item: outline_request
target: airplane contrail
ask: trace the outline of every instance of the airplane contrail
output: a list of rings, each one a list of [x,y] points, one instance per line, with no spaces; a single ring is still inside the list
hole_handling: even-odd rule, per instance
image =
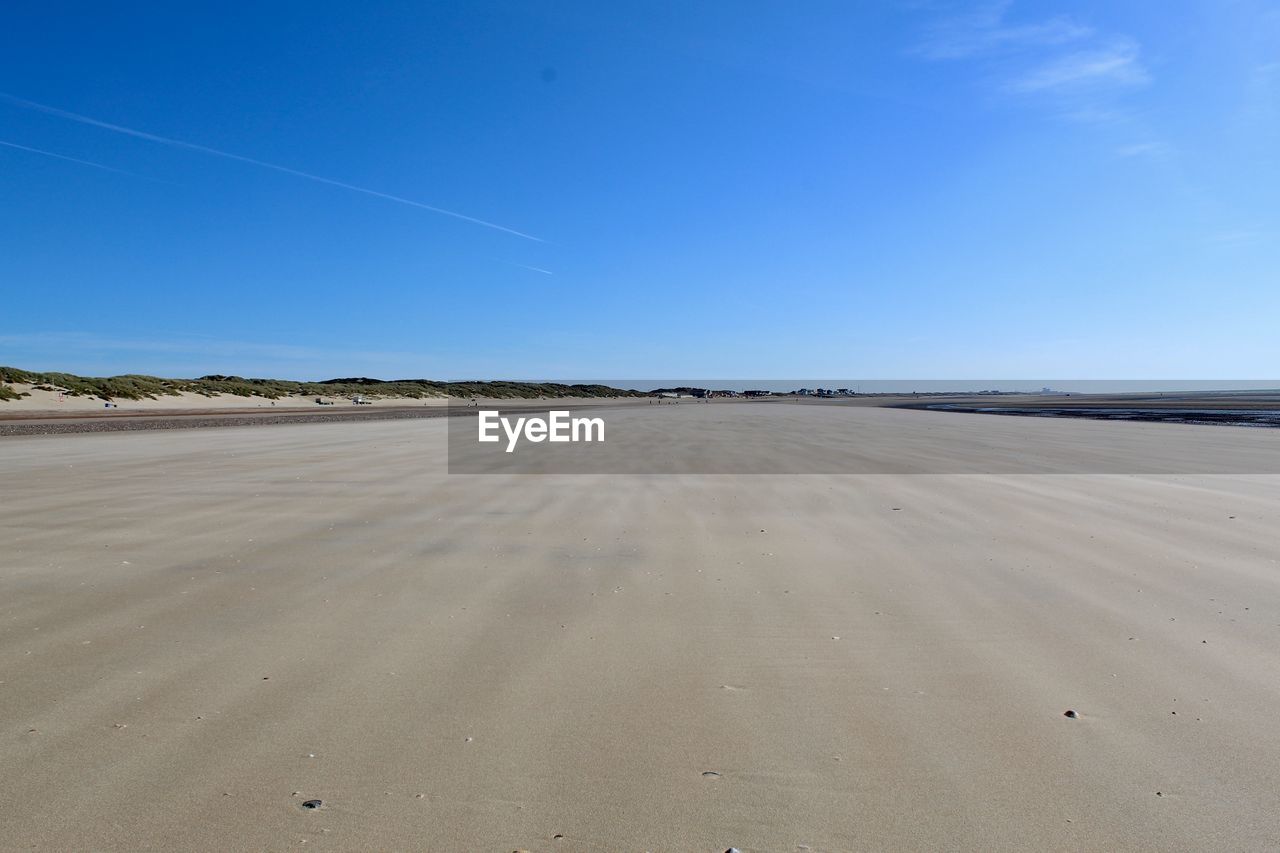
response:
[[[97,163],[15,143],[0,140],[0,146],[16,149],[87,166],[133,177],[146,178],[134,173]]]
[[[548,275],[555,275],[552,271],[516,262],[507,261],[508,264],[528,270]]]
[[[441,214],[538,242],[543,242],[541,238],[501,225],[446,209],[286,167],[198,144],[170,138],[114,124],[0,92],[0,99],[17,106],[45,113],[80,123],[145,140],[245,163],[306,179]]]

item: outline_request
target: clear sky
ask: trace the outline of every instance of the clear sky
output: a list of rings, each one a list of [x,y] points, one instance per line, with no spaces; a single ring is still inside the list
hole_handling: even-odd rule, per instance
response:
[[[862,377],[1261,378],[1280,375],[1280,3],[1255,0],[1044,2],[689,2],[69,3],[14,0],[0,17],[0,365],[85,373],[236,374],[305,379],[366,375],[388,378]]]

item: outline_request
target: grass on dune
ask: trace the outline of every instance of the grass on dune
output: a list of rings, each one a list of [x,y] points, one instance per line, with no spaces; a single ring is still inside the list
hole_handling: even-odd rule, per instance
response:
[[[123,399],[130,400],[153,399],[190,392],[207,396],[225,395],[277,399],[288,396],[345,396],[429,398],[478,396],[505,398],[642,396],[637,392],[595,384],[533,383],[498,381],[444,382],[420,379],[386,381],[366,378],[349,378],[312,382],[213,375],[192,379],[171,379],[133,374],[108,377],[86,377],[57,372],[32,372],[10,367],[0,367],[0,400],[16,399],[21,395],[3,383],[22,383],[63,392],[70,396],[92,397],[104,400]]]

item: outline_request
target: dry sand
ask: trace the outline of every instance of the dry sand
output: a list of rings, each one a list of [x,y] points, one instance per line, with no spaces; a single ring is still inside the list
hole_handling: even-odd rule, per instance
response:
[[[271,409],[273,401],[260,397],[239,397],[234,394],[216,394],[210,397],[190,391],[142,400],[113,399],[113,411],[149,412],[188,409]],[[16,392],[28,394],[18,400],[0,401],[0,415],[16,412],[95,412],[106,410],[105,402],[96,397],[75,397],[55,391],[44,391],[28,384],[13,383],[8,386]],[[316,407],[315,397],[283,397],[275,403],[275,407],[304,406]],[[324,397],[335,405],[352,406],[350,397]],[[426,401],[412,401],[420,404]]]
[[[378,396],[373,394],[362,395],[367,405],[355,406],[351,396],[284,395],[274,400],[225,394],[207,396],[191,392],[185,392],[135,400],[118,398],[108,401],[88,396],[73,396],[23,383],[6,383],[15,392],[27,395],[17,399],[0,401],[0,418],[67,415],[128,414],[160,414],[173,412],[223,410],[271,410],[342,411],[355,408],[384,407],[441,407],[463,403],[466,398]],[[507,406],[546,405],[547,401],[534,398],[501,399],[473,397],[476,401]],[[562,401],[582,403],[597,403],[608,400],[616,402],[642,402],[641,398],[565,397]],[[318,405],[316,399],[322,400],[326,405]]]
[[[1280,846],[1280,476],[1110,475],[446,476],[443,419],[0,439],[0,846],[9,849],[354,849],[507,850],[1270,849]],[[924,472],[958,453],[991,453],[991,430],[1020,430],[1066,454],[1114,445],[1167,468],[1162,445],[1259,455],[1259,470],[1274,469],[1275,445],[1244,429],[1037,420],[855,408],[756,406],[741,416],[791,418],[814,412],[812,440],[824,445],[853,429],[894,443]],[[702,409],[670,406],[655,442],[675,441]],[[657,417],[638,407],[610,417]]]

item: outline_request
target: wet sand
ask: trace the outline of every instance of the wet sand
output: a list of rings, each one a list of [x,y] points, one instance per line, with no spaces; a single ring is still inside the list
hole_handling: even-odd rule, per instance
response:
[[[1280,391],[1257,390],[1252,391],[1184,392],[1109,394],[997,395],[903,400],[886,404],[900,407],[998,415],[1072,418],[1254,427],[1280,427]]]
[[[933,474],[941,460],[999,452],[990,437],[1020,430],[1062,455],[1153,454],[1131,470],[1163,471],[1174,435],[1179,456],[1226,453],[1274,468],[1272,431],[1020,418],[849,407],[753,406],[750,417],[774,418],[792,450],[875,436],[880,452],[908,458],[921,474],[446,476],[443,419],[4,438],[0,443],[0,847],[7,849],[410,849],[463,850],[1273,849],[1280,844],[1280,726],[1280,476],[1208,475],[1212,459],[1171,474]],[[636,452],[661,452],[710,409],[676,406],[613,413],[612,417],[666,420],[664,431],[642,430]],[[743,434],[769,454],[768,428]],[[812,417],[813,432],[795,436],[795,417]]]

